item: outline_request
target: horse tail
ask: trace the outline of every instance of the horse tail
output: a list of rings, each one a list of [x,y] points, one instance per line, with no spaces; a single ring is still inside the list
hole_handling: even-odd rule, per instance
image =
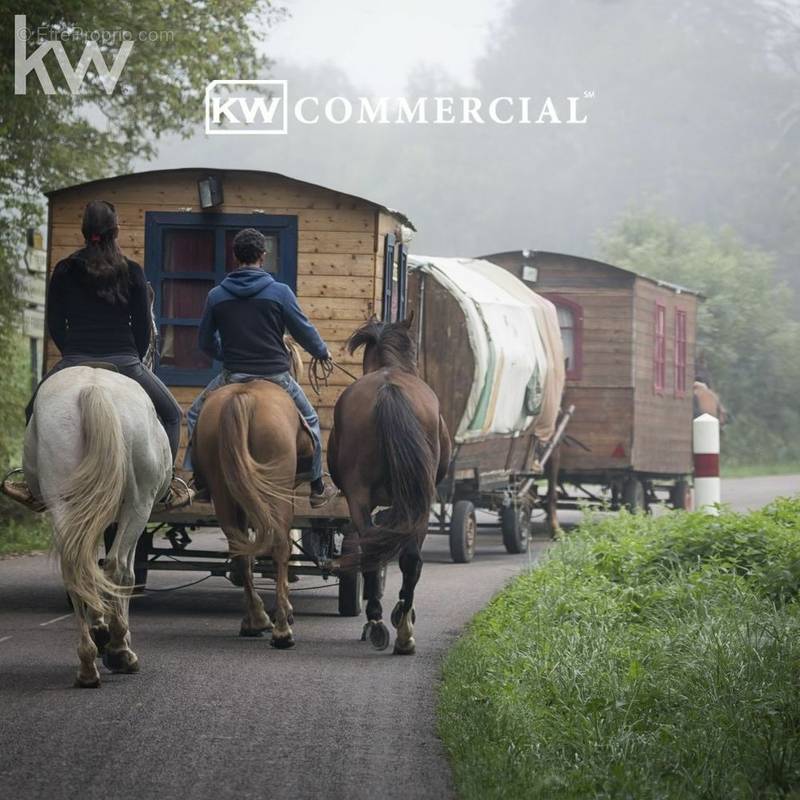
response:
[[[268,551],[273,544],[275,502],[292,502],[286,492],[276,485],[271,478],[269,466],[255,460],[250,453],[249,444],[250,424],[256,398],[248,392],[237,392],[226,402],[220,417],[220,431],[218,439],[218,454],[221,471],[229,493],[244,512],[247,520],[246,526],[252,526],[255,531],[255,540],[251,542],[248,537],[232,544],[232,552],[237,555],[255,556]]]
[[[387,485],[391,488],[392,506],[380,515],[380,524],[368,527],[361,536],[361,565],[385,562],[395,557],[409,539],[422,528],[426,528],[435,491],[436,464],[431,443],[403,390],[398,385],[386,382],[378,389],[374,414],[379,453]]]
[[[82,460],[67,484],[56,514],[56,543],[66,588],[92,609],[102,612],[109,610],[108,595],[121,595],[123,589],[108,579],[98,564],[97,555],[104,530],[118,519],[128,478],[128,456],[120,418],[108,389],[95,383],[80,389],[78,402],[84,451]]]

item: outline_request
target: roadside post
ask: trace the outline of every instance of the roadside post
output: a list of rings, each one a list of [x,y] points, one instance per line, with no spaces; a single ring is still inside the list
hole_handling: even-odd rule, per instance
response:
[[[719,511],[716,505],[721,502],[721,491],[719,451],[720,447],[719,420],[707,412],[693,420],[694,486],[695,508],[711,515],[717,515]]]

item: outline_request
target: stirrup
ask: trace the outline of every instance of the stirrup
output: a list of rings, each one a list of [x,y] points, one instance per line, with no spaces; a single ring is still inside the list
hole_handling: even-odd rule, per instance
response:
[[[173,474],[170,481],[170,487],[165,496],[158,501],[158,505],[162,506],[164,510],[169,511],[169,510],[191,506],[194,492],[183,478],[176,474]],[[174,497],[174,493],[172,489],[172,484],[174,480],[181,484],[185,492],[186,501],[178,504],[170,502]]]
[[[31,511],[39,513],[46,511],[46,505],[40,500],[34,496],[27,484],[23,480],[28,496],[24,499],[14,494],[7,486],[11,477],[18,473],[25,475],[23,468],[14,468],[5,474],[0,484],[0,491],[8,497]]]

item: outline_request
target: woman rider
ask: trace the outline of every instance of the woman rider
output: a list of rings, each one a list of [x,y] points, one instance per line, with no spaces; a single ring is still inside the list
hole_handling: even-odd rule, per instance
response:
[[[46,322],[51,337],[61,352],[62,358],[43,379],[62,369],[98,361],[111,363],[123,374],[137,382],[149,396],[168,436],[173,462],[177,454],[180,439],[181,409],[167,388],[142,362],[150,341],[151,321],[147,286],[142,268],[122,254],[117,239],[119,231],[116,212],[113,205],[104,201],[92,201],[85,207],[82,224],[85,246],[61,261],[54,268],[47,293]],[[174,476],[170,490],[161,503],[168,508],[184,505],[192,498],[183,480]],[[4,487],[7,494],[31,507],[37,507],[38,503],[24,482],[6,481]],[[31,421],[35,394],[26,408],[26,420]]]

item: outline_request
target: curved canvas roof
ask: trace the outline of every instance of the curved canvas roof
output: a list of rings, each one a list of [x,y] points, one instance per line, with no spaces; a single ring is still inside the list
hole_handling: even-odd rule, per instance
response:
[[[409,268],[428,274],[450,293],[463,311],[474,362],[473,378],[464,414],[455,433],[455,441],[466,441],[492,434],[507,435],[527,431],[532,425],[537,436],[545,440],[553,436],[564,384],[563,350],[555,307],[501,267],[481,259],[435,257],[409,255]]]

